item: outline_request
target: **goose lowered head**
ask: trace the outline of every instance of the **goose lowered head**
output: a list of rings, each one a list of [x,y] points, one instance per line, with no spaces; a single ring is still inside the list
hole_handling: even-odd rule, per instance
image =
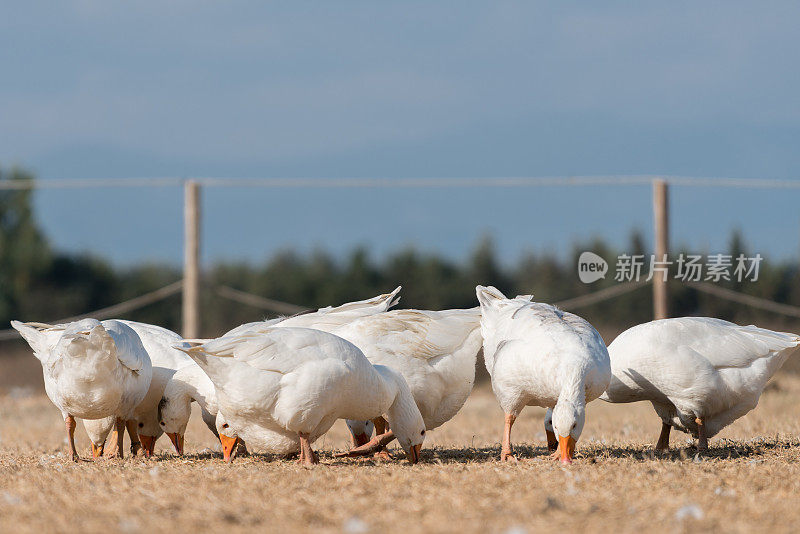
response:
[[[383,366],[376,365],[375,367],[396,386],[396,395],[394,401],[385,415],[391,429],[389,432],[394,434],[407,455],[408,460],[413,464],[419,461],[421,448],[425,438],[426,429],[425,424],[405,379],[399,374]]]
[[[226,462],[230,463],[233,458],[233,453],[240,441],[238,434],[234,428],[232,428],[225,418],[222,412],[218,412],[216,419],[216,426],[219,436],[222,448],[223,457]]]
[[[576,445],[584,427],[585,419],[585,403],[572,400],[560,400],[553,409],[552,416],[552,425],[558,440],[558,449],[562,463],[567,464],[571,463],[574,456]]]

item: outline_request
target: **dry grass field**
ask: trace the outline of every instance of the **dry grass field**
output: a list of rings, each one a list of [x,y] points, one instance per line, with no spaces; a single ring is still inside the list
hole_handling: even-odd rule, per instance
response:
[[[596,401],[589,406],[586,425],[574,464],[566,468],[547,458],[542,423],[543,410],[528,408],[513,427],[520,462],[503,464],[498,461],[502,416],[489,388],[480,386],[454,420],[429,434],[420,465],[333,458],[332,453],[347,446],[346,430],[342,422],[316,444],[323,464],[310,468],[260,455],[236,459],[231,466],[223,462],[211,435],[195,417],[187,433],[187,457],[175,457],[165,436],[159,440],[156,458],[67,462],[62,420],[38,386],[18,388],[21,378],[36,376],[35,359],[0,359],[0,530],[16,532],[242,532],[246,531],[391,532],[569,532],[796,531],[800,513],[800,379],[792,374],[779,375],[762,398],[759,408],[712,440],[709,457],[695,458],[685,435],[673,433],[671,454],[655,459],[650,450],[661,426],[649,405],[610,405]],[[87,438],[79,425],[78,442],[84,456],[89,456]]]

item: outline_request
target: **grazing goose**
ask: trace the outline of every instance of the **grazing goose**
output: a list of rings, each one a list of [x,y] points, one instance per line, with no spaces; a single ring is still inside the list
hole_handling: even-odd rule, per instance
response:
[[[23,336],[36,353],[45,354],[54,349],[64,333],[64,325],[57,325],[42,323],[20,323],[37,331],[35,332],[27,331]],[[92,457],[96,459],[103,455],[105,443],[110,429],[114,428],[117,417],[113,415],[102,419],[92,420],[84,420],[84,425],[91,444]],[[15,329],[20,330],[11,322]],[[36,342],[36,349],[32,344]]]
[[[123,457],[121,438],[126,425],[133,436],[136,432],[135,408],[147,394],[153,371],[149,357],[137,333],[121,321],[107,320],[102,322],[92,319],[83,320],[61,325],[28,324],[13,320],[11,324],[27,341],[42,365],[46,392],[51,401],[60,409],[65,420],[68,438],[69,454],[74,461],[80,460],[74,444],[75,417],[90,420],[114,417],[117,431],[117,456]]]
[[[193,371],[188,370],[174,377],[164,391],[160,422],[161,426],[169,436],[179,454],[183,453],[184,434],[191,414],[191,402],[197,401],[203,411],[203,420],[216,435],[215,422],[217,414],[216,394],[212,383],[200,369]],[[384,312],[399,302],[398,294],[402,287],[398,287],[392,292],[360,301],[351,302],[335,307],[328,307],[295,316],[239,325],[222,336],[227,337],[248,333],[252,334],[264,331],[274,327],[306,327],[324,330],[338,327],[367,316]],[[359,436],[355,432],[354,445],[361,445],[367,442],[372,431],[371,421]]]
[[[552,425],[559,443],[561,463],[571,463],[576,445],[584,426],[586,403],[599,397],[607,387],[611,377],[609,357],[606,347],[599,333],[584,319],[546,304],[531,302],[529,296],[508,299],[494,287],[477,286],[476,291],[482,314],[481,323],[486,367],[491,377],[493,390],[505,414],[505,428],[502,445],[501,460],[512,459],[511,427],[524,406],[541,406],[553,409]]]
[[[412,463],[417,462],[425,433],[424,422],[405,381],[399,374],[384,366],[373,366],[358,348],[341,338],[318,330],[287,327],[267,329],[260,332],[223,337],[186,350],[214,383],[219,409],[238,437],[278,455],[299,451],[302,463],[317,463],[317,458],[311,448],[311,443],[328,430],[337,419],[367,420],[382,416],[387,418],[395,435]],[[230,436],[223,432],[219,434],[224,446]]]
[[[181,343],[182,339],[177,333],[158,326],[126,320],[120,320],[136,332],[149,356],[152,364],[152,379],[145,398],[139,403],[134,413],[137,421],[138,439],[136,434],[131,435],[131,451],[134,455],[140,447],[148,458],[153,454],[156,441],[163,432],[159,422],[158,407],[167,384],[175,373],[180,369],[187,366],[195,366],[194,362],[183,352],[172,346]],[[92,443],[93,453],[97,450],[102,454],[102,445],[113,426],[108,419],[83,422]]]
[[[336,328],[320,328],[343,338],[360,348],[371,363],[387,366],[401,374],[408,384],[428,430],[435,429],[451,419],[461,409],[473,388],[477,355],[481,348],[480,308],[437,311],[411,310],[395,310],[362,318]],[[363,445],[364,436],[372,434],[367,422],[347,421],[356,444]],[[376,421],[380,434],[383,421]]]
[[[218,410],[216,392],[213,384],[206,374],[199,366],[192,362],[191,366],[184,367],[177,371],[165,388],[159,409],[159,417],[162,430],[166,433],[172,442],[178,455],[182,455],[184,450],[184,436],[191,414],[191,402],[197,402],[200,407],[202,420],[215,436],[222,442],[218,431],[219,421],[222,417]],[[363,436],[354,446],[362,445],[369,441],[369,436]],[[369,425],[361,432],[367,432],[371,435],[373,427],[370,421]],[[227,460],[231,450],[225,451],[225,447],[223,442],[223,453]],[[242,448],[244,440],[238,440]]]
[[[203,421],[215,436],[220,439],[216,428],[216,419],[218,412],[216,392],[213,384],[206,374],[193,360],[190,365],[182,368],[175,373],[165,387],[159,409],[159,420],[161,428],[168,436],[172,442],[178,455],[182,455],[184,450],[184,437],[191,413],[191,402],[197,402],[200,407]]]
[[[800,337],[796,334],[777,332],[752,326],[740,326],[720,319],[697,317],[685,317],[652,321],[631,328],[619,335],[609,347],[613,377],[607,391],[599,398],[616,403],[649,400],[662,421],[662,430],[655,449],[662,450],[669,448],[669,434],[672,427],[698,438],[698,450],[707,450],[707,440],[726,426],[755,408],[766,384],[800,343]]]

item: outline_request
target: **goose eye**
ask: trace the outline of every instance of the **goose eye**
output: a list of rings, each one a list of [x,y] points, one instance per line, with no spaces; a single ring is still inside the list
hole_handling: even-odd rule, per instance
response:
[[[163,426],[165,426],[165,422],[164,421],[160,421],[160,425]]]
[[[143,423],[139,423],[138,426],[139,428],[143,428]]]
[[[225,423],[222,426],[222,427],[227,429],[228,427],[229,429],[229,424]]]
[[[421,435],[425,435],[425,430],[422,430],[421,433]]]

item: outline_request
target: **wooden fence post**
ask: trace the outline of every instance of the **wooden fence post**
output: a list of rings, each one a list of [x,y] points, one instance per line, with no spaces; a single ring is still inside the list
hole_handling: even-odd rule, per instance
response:
[[[200,278],[199,254],[200,240],[200,185],[195,181],[187,180],[184,185],[185,200],[184,221],[184,266],[182,315],[183,327],[183,337],[188,338],[197,338],[200,334],[199,288]]]
[[[655,179],[653,183],[653,205],[655,240],[655,260],[660,262],[669,251],[669,222],[668,183],[662,179]],[[668,302],[668,282],[663,279],[663,274],[654,274],[652,281],[653,287],[653,309],[654,319],[662,319],[669,317]]]

